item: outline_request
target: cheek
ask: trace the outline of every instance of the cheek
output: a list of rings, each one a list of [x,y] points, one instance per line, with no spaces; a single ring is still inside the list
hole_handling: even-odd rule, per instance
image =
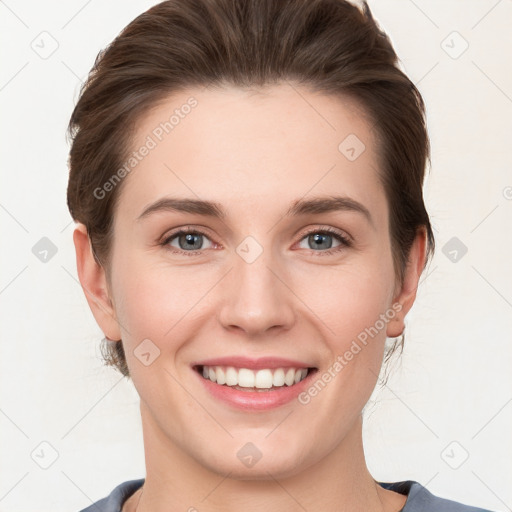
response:
[[[345,340],[358,337],[360,333],[373,326],[387,307],[387,301],[389,294],[389,288],[384,282],[380,282],[374,277],[359,275],[354,280],[352,276],[343,283],[343,289],[339,295],[335,327],[335,331]],[[333,310],[333,317],[336,312]]]
[[[323,269],[312,276],[305,273],[295,281],[301,288],[300,296],[307,297],[307,305],[317,317],[324,321],[332,343],[342,348],[351,339],[357,337],[359,333],[374,325],[390,306],[389,300],[392,296],[394,280],[391,258],[375,257],[366,257],[336,268]],[[383,326],[379,322],[377,326],[381,331]]]
[[[116,294],[119,298],[116,310],[123,334],[123,341],[127,350],[133,352],[142,341],[148,339],[157,346],[161,353],[165,352],[173,357],[183,343],[194,337],[194,332],[201,328],[202,322],[197,321],[197,317],[211,299],[208,293],[218,280],[218,276],[209,269],[201,270],[197,267],[177,266],[173,269],[169,262],[148,263],[144,257],[134,258],[129,261],[125,260],[122,270],[116,276]]]
[[[172,376],[175,371],[173,362],[180,347],[190,336],[185,330],[190,314],[190,306],[199,300],[195,296],[199,291],[192,286],[188,287],[178,279],[170,279],[171,272],[160,269],[150,269],[146,267],[133,265],[125,274],[119,273],[116,291],[120,299],[115,309],[120,323],[125,354],[132,381],[141,397],[156,408],[160,407],[162,403],[171,403],[177,406],[179,402]]]
[[[328,345],[328,368],[323,368],[303,397],[304,402],[309,404],[312,416],[322,419],[333,438],[337,437],[339,426],[352,422],[369,398],[375,386],[381,367],[386,337],[386,325],[394,316],[394,311],[389,306],[389,298],[392,292],[393,274],[386,265],[346,268],[337,272],[336,280],[332,275],[330,293],[323,296],[324,311],[319,315],[325,322],[329,329],[326,333],[325,341]],[[334,412],[332,408],[325,407],[326,403],[336,404]]]
[[[186,312],[185,307],[190,301],[193,291],[192,287],[183,287],[180,280],[166,278],[164,272],[158,273],[138,270],[124,277],[123,281],[119,286],[118,291],[121,301],[117,310],[122,327],[126,332],[127,337],[133,344],[145,338],[154,339],[156,343],[166,335]]]

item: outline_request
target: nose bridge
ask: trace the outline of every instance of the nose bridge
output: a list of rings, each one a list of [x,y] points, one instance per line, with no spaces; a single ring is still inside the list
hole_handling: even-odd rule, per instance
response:
[[[274,258],[272,248],[264,248],[254,237],[246,237],[236,249],[233,260],[233,268],[229,275],[229,285],[227,286],[220,318],[224,326],[229,328],[238,327],[247,333],[253,335],[264,332],[273,327],[289,328],[293,320],[293,312],[292,295],[282,280],[279,262]]]

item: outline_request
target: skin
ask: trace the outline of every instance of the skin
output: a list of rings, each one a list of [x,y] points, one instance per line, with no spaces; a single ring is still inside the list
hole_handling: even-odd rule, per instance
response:
[[[108,338],[123,341],[132,380],[139,394],[146,462],[146,485],[126,502],[123,511],[153,512],[196,508],[202,512],[239,510],[276,512],[306,510],[399,511],[407,497],[377,485],[366,467],[363,448],[361,412],[374,389],[381,366],[386,336],[397,337],[404,329],[404,317],[412,306],[425,260],[425,232],[419,229],[402,285],[396,281],[389,237],[388,205],[377,171],[379,164],[376,141],[365,113],[352,101],[309,91],[283,82],[257,94],[234,88],[190,89],[171,96],[142,119],[132,148],[139,148],[154,128],[193,95],[199,104],[126,176],[115,217],[111,275],[94,261],[84,225],[78,224],[74,233],[79,278],[96,321]],[[294,401],[270,411],[245,412],[221,403],[207,393],[189,365],[194,361],[226,355],[293,357],[325,371],[362,331],[398,302],[402,308],[307,406]],[[346,195],[362,203],[371,213],[372,224],[359,212],[343,211],[289,218],[283,215],[294,200],[328,195]],[[216,201],[226,210],[223,221],[195,214],[166,211],[136,220],[146,206],[164,195]],[[205,231],[200,252],[173,254],[181,248],[177,237],[165,247],[157,242],[184,225]],[[341,246],[337,238],[328,238],[318,249],[305,233],[306,228],[331,227],[353,238],[353,245],[329,255],[320,253]],[[337,147],[351,132],[364,142],[366,149],[355,161],[349,161]],[[235,250],[249,234],[262,246],[263,253],[249,265]],[[143,339],[151,339],[161,354],[147,367],[135,357],[134,351]],[[236,452],[248,441],[257,446],[263,457],[250,469],[240,462]]]

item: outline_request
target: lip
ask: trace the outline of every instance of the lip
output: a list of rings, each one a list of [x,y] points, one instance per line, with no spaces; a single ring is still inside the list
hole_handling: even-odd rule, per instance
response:
[[[226,385],[220,385],[209,380],[203,377],[196,368],[202,365],[196,364],[192,370],[204,387],[213,398],[239,410],[247,412],[255,412],[277,408],[286,404],[293,400],[310,385],[312,378],[319,371],[315,368],[304,366],[297,366],[297,368],[309,368],[308,375],[300,382],[291,386],[285,386],[269,391],[242,391]],[[217,364],[209,363],[213,366],[222,364]],[[230,363],[234,360],[230,358]],[[220,359],[214,361],[223,361]],[[268,365],[264,368],[270,368]],[[273,359],[274,362],[278,360]]]
[[[200,366],[232,366],[236,368],[245,368],[253,370],[264,369],[287,368],[291,367],[299,369],[302,368],[311,368],[315,366],[305,362],[283,358],[272,357],[250,358],[242,356],[226,356],[224,357],[216,358],[194,362],[190,365],[193,367]]]

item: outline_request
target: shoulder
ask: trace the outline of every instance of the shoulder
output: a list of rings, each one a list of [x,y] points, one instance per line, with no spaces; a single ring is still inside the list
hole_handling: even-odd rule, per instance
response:
[[[386,483],[378,482],[383,488],[407,495],[407,499],[403,509],[399,512],[494,512],[487,509],[483,509],[440,497],[433,494],[426,488],[416,481],[409,480],[392,483]]]
[[[388,483],[378,482],[383,488],[407,495],[407,500],[401,512],[494,512],[487,509],[479,508],[437,496],[433,494],[427,489],[416,481],[409,480],[400,482]],[[120,512],[123,504],[127,499],[143,485],[145,479],[138,479],[124,482],[115,487],[109,495],[92,504],[79,512]]]
[[[124,482],[115,487],[108,496],[97,501],[79,512],[121,512],[122,505],[127,499],[143,485],[145,479],[137,479]]]

